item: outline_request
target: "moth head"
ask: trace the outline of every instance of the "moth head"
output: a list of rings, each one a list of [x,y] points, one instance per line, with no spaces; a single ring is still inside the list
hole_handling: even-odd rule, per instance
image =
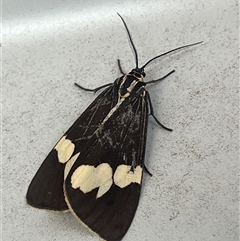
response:
[[[146,75],[144,71],[144,69],[140,68],[134,68],[136,69],[132,69],[130,73],[127,75],[131,75],[135,76],[136,79],[139,79],[137,80],[143,82],[144,78]]]

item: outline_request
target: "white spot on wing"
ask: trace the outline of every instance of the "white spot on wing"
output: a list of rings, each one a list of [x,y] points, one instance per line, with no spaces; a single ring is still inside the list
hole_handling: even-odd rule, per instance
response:
[[[87,193],[93,190],[94,189],[99,187],[98,192],[96,198],[99,198],[107,192],[110,188],[113,182],[112,179],[112,169],[109,164],[105,163],[102,163],[96,167],[88,165],[82,165],[77,168],[74,172],[71,178],[71,183],[73,188],[75,189],[79,188],[83,193]]]
[[[142,167],[138,166],[133,170],[135,171],[131,171],[131,166],[127,165],[119,165],[116,170],[114,174],[114,183],[121,188],[123,188],[127,186],[132,183],[136,183],[141,184],[142,174]]]
[[[58,157],[59,162],[64,163],[68,161],[72,155],[74,151],[75,145],[68,139],[66,139],[66,136],[63,136],[57,144],[54,149],[58,150],[57,151]]]
[[[66,163],[64,171],[64,181],[66,179],[68,174],[72,167],[78,157],[80,153],[81,152],[77,153]]]

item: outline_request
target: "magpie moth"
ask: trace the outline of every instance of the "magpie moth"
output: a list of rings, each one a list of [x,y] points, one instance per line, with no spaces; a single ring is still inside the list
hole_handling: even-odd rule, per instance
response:
[[[122,239],[132,222],[138,205],[142,182],[143,170],[150,174],[144,163],[144,158],[146,143],[148,118],[150,114],[160,126],[169,131],[172,130],[164,126],[155,116],[150,97],[146,89],[146,85],[153,84],[162,80],[174,72],[173,70],[161,78],[144,83],[145,67],[154,60],[174,51],[201,43],[200,42],[176,48],[155,57],[146,62],[142,67],[138,67],[138,54],[127,26],[123,18],[118,14],[126,29],[135,57],[135,68],[128,73],[123,72],[119,60],[118,64],[122,76],[118,78],[112,83],[101,86],[95,89],[88,89],[76,84],[81,89],[94,92],[104,89],[61,138],[46,158],[35,175],[28,189],[26,197],[28,204],[37,208],[59,211],[69,210],[87,227],[106,241],[117,241]]]

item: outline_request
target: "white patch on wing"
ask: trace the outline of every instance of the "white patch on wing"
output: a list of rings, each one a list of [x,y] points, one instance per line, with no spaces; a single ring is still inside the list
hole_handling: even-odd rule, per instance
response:
[[[64,163],[65,163],[69,160],[72,155],[74,151],[75,145],[68,139],[66,139],[66,136],[63,136],[54,148],[55,149],[57,150],[58,158],[59,162]]]
[[[99,187],[98,192],[96,198],[99,198],[105,194],[110,188],[113,182],[112,178],[113,172],[112,174],[112,169],[109,164],[105,163],[102,163],[96,167],[88,165],[82,165],[77,168],[73,173],[71,179],[71,183],[73,188],[75,189],[79,188],[83,193],[87,193],[93,190],[94,189]]]
[[[141,184],[142,174],[142,167],[138,166],[135,169],[134,167],[134,171],[131,171],[131,166],[122,164],[118,166],[114,174],[114,183],[121,188],[123,188],[131,184],[132,183],[136,183]]]
[[[66,179],[68,174],[72,167],[78,157],[80,153],[81,152],[77,153],[66,163],[64,171],[64,181]]]

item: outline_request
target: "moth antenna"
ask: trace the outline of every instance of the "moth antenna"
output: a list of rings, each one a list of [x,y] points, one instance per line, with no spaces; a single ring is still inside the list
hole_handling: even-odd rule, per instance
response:
[[[136,68],[138,68],[138,54],[134,44],[130,33],[126,23],[123,18],[119,13],[117,13],[118,15],[121,19],[125,27],[129,38],[134,51],[136,64]]]
[[[148,64],[154,60],[170,53],[181,49],[184,48],[185,48],[199,44],[200,44],[204,41],[199,41],[201,42],[198,42],[191,44],[179,47],[166,52],[160,55],[156,56],[148,61],[148,62],[143,65],[140,69],[144,70],[144,69]]]

